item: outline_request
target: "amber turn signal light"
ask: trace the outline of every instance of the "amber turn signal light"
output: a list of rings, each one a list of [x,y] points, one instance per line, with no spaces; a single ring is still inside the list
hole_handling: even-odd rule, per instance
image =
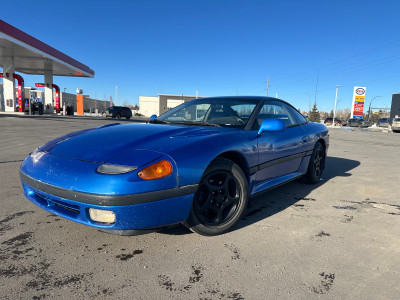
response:
[[[171,163],[165,160],[163,160],[149,166],[138,172],[138,176],[142,179],[144,180],[148,180],[159,179],[171,175],[172,171],[172,167]]]

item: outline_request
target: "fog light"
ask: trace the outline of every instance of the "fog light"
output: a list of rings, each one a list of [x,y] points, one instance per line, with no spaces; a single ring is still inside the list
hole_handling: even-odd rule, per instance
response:
[[[111,211],[106,210],[102,210],[94,209],[90,208],[89,211],[90,218],[94,221],[99,222],[111,224],[111,223],[115,223],[115,214]]]

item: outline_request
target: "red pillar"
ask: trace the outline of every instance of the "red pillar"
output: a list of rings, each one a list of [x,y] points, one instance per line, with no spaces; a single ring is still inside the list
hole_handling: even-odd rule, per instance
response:
[[[59,98],[60,90],[58,86],[54,84],[52,84],[52,85],[55,90],[55,96],[56,112],[59,113],[60,111],[60,103]]]
[[[24,92],[24,81],[22,77],[22,76],[19,75],[14,73],[13,75],[16,80],[17,80],[18,84],[18,102],[19,112],[24,112],[25,110]]]

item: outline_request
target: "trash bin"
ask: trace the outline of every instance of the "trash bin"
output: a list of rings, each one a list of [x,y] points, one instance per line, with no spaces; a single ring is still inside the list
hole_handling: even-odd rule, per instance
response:
[[[43,115],[44,111],[44,107],[42,102],[41,104],[39,101],[39,115]]]
[[[32,104],[32,113],[33,115],[38,114],[38,102],[36,102]]]
[[[74,109],[72,105],[68,105],[66,109],[66,114],[69,115],[74,115]]]
[[[32,114],[35,114],[35,112],[39,115],[43,115],[43,104],[40,102],[35,102],[33,105]]]

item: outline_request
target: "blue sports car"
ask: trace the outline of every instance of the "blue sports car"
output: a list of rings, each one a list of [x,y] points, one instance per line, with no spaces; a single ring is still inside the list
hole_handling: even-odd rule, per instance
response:
[[[203,235],[216,235],[224,233],[231,229],[243,215],[250,197],[300,177],[310,183],[318,182],[324,168],[329,142],[329,134],[326,125],[307,121],[293,106],[279,99],[262,97],[216,97],[196,99],[183,104],[158,117],[153,116],[147,124],[112,124],[71,133],[44,144],[27,156],[19,169],[25,196],[36,205],[59,216],[112,233],[127,235],[144,232],[165,226],[182,223],[193,231]]]

